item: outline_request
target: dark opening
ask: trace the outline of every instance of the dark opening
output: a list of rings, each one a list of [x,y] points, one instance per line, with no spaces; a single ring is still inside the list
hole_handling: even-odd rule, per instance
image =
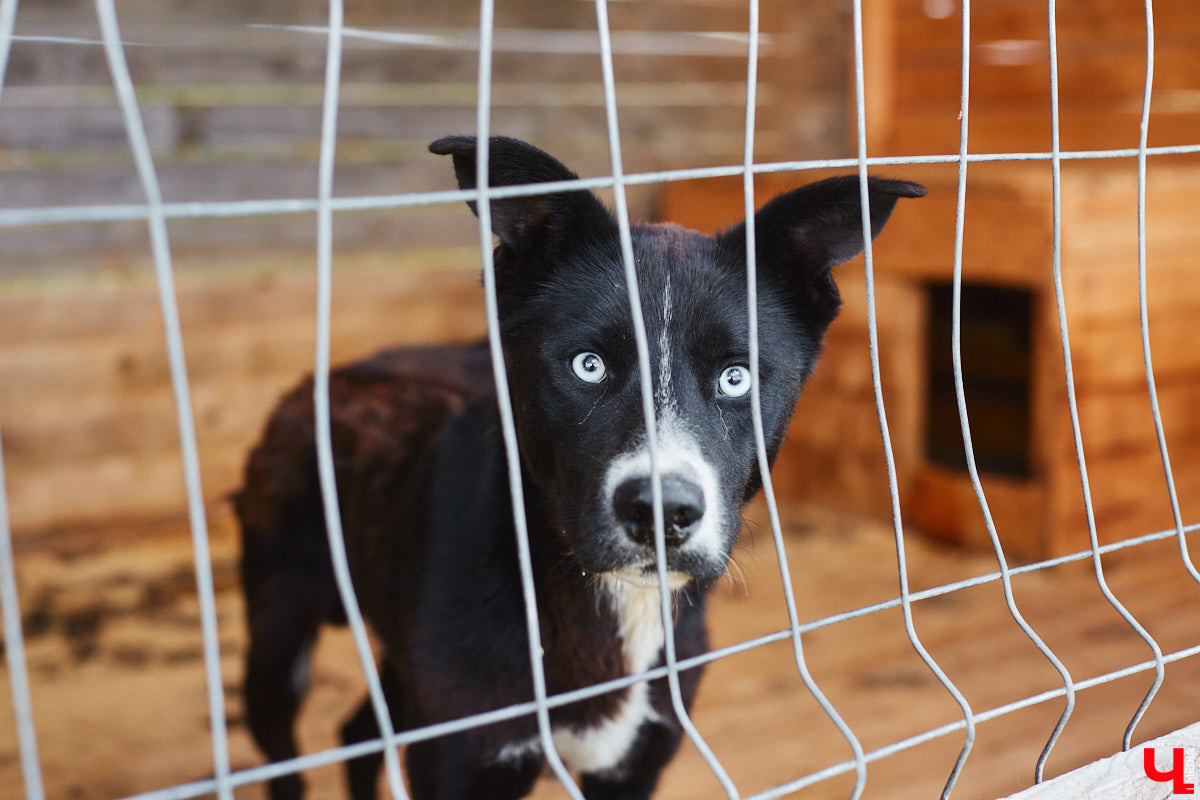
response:
[[[1032,292],[1020,289],[964,284],[962,288],[961,339],[964,388],[975,456],[978,470],[1018,477],[1030,477],[1032,468],[1030,455]],[[952,358],[952,284],[938,283],[928,286],[930,317],[928,349],[929,379],[926,447],[928,460],[943,466],[963,471],[967,470],[954,385]]]

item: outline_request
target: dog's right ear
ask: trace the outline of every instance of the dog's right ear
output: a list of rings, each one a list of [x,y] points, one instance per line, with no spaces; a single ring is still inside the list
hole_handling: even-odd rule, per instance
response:
[[[537,248],[544,249],[568,236],[574,241],[593,232],[611,232],[615,225],[611,216],[596,196],[586,189],[490,200],[492,228],[502,243],[518,256]],[[488,168],[488,184],[493,187],[576,180],[578,176],[549,154],[525,142],[513,138],[496,136],[489,139]],[[477,139],[471,136],[448,136],[430,143],[429,150],[436,155],[452,155],[457,180],[461,189],[476,189]],[[477,202],[467,201],[470,208],[478,215]]]

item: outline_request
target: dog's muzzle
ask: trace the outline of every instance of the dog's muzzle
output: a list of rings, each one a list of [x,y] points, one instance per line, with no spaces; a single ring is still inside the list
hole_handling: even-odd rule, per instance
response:
[[[690,480],[674,475],[664,475],[661,480],[665,546],[670,549],[682,547],[697,529],[705,513],[705,500],[702,488]],[[618,485],[613,494],[613,514],[632,543],[645,547],[653,547],[655,542],[654,509],[652,482],[648,476],[629,478]]]

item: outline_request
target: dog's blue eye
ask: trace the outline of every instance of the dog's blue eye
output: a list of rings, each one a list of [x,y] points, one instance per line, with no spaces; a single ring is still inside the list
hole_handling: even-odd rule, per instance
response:
[[[740,365],[735,365],[725,369],[719,378],[718,387],[720,394],[731,397],[741,397],[747,394],[751,387],[751,377],[748,368]]]
[[[575,374],[579,379],[589,383],[598,383],[606,377],[606,368],[600,356],[592,352],[583,352],[576,355],[572,361],[572,367]]]

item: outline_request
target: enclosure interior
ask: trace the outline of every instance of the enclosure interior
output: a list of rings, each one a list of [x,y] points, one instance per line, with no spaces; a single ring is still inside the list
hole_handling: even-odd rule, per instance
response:
[[[1168,654],[1164,683],[1137,729],[1136,742],[1194,723],[1200,702],[1195,605],[1200,593],[1181,556],[1142,359],[1137,154],[1146,68],[1145,5],[1138,0],[1082,0],[1056,10],[1061,202],[1056,215],[1052,181],[1050,59],[1045,2],[1001,0],[972,9],[968,152],[998,157],[969,162],[962,218],[962,357],[968,415],[988,518],[965,466],[951,357],[962,54],[960,4],[954,0],[862,0],[864,107],[870,172],[924,183],[930,195],[901,204],[873,249],[872,303],[861,257],[836,269],[844,301],[773,472],[809,670],[872,757],[864,798],[937,797],[963,744],[962,711],[914,651],[900,610],[895,530],[902,530],[919,639],[977,712],[988,712],[952,797],[1000,797],[1024,788],[1063,708],[1061,677],[1011,619],[986,521],[990,519],[1010,564],[1038,566],[1012,578],[1021,613],[1084,687],[1046,766],[1051,776],[1113,753],[1156,673],[1150,649],[1103,597],[1087,549],[1094,529],[1108,585]],[[174,398],[144,195],[91,3],[22,0],[0,94],[0,441],[32,711],[47,797],[96,800],[159,792],[210,778],[214,771],[201,616]],[[221,698],[235,775],[262,765],[244,726],[240,686],[246,638],[230,502],[247,454],[279,396],[314,369],[317,203],[329,7],[317,0],[178,4],[123,0],[116,9],[140,115],[169,217],[170,262],[184,343],[215,594]],[[479,4],[459,0],[420,4],[346,0],[333,190],[332,361],[339,364],[396,344],[476,341],[486,331],[477,222],[462,200],[410,202],[415,195],[455,188],[448,165],[425,151],[432,138],[476,130]],[[651,0],[609,5],[620,139],[631,217],[718,231],[743,216],[747,5],[719,0]],[[798,676],[769,518],[754,504],[728,576],[714,590],[709,617],[714,648],[763,641],[709,665],[692,718],[744,798],[842,764],[840,773],[794,792],[799,798],[847,798],[855,784],[849,747]],[[1200,14],[1193,0],[1157,0],[1145,194],[1146,297],[1157,401],[1184,525],[1195,524],[1200,483],[1200,357],[1195,346],[1200,192]],[[807,181],[858,170],[852,3],[762,1],[754,148],[756,204]],[[612,176],[595,3],[522,0],[496,5],[491,129],[535,142],[589,179]],[[365,682],[346,631],[332,628],[321,637],[299,735],[306,754],[337,747],[337,728],[360,700]],[[684,743],[656,798],[721,797],[720,786],[694,745]],[[1092,514],[1083,503],[1053,273],[1056,235]],[[12,693],[0,691],[0,787],[23,785]],[[894,476],[886,469],[868,341],[873,315]],[[306,771],[314,797],[342,797],[341,765],[336,758]],[[533,796],[563,797],[563,788],[547,778]],[[234,796],[265,797],[255,780]]]

